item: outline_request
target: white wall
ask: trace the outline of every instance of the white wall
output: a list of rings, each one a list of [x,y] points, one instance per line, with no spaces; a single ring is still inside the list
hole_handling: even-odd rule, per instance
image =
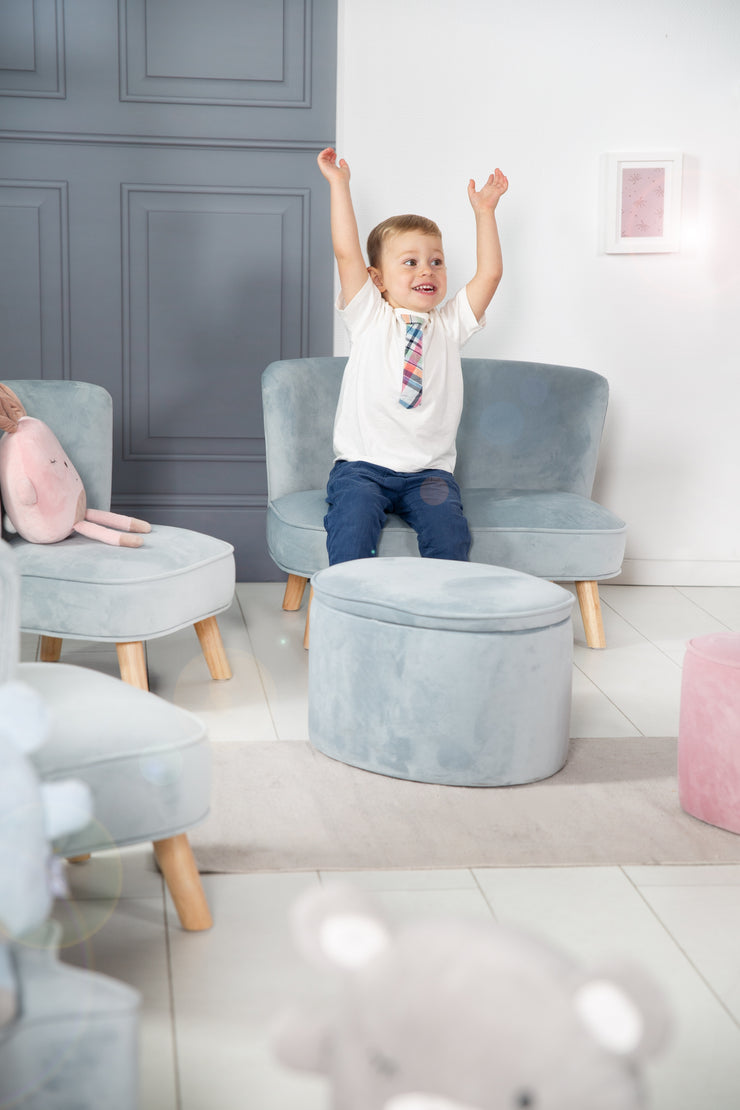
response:
[[[597,370],[610,379],[611,401],[594,496],[629,523],[623,582],[679,584],[740,584],[740,5],[731,0],[340,0],[337,147],[350,164],[361,237],[380,219],[395,212],[418,211],[437,220],[444,234],[452,290],[465,283],[474,267],[473,220],[465,191],[470,176],[478,182],[499,165],[511,184],[498,209],[506,274],[488,315],[488,327],[467,345],[464,354],[578,365]],[[673,151],[684,152],[681,252],[671,254],[612,255],[601,252],[599,231],[603,207],[602,156],[608,151]],[[341,325],[336,334],[336,353],[348,350]]]

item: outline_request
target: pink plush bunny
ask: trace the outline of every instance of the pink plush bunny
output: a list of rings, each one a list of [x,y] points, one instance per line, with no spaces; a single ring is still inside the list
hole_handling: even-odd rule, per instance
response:
[[[55,543],[76,532],[111,545],[138,547],[143,543],[140,533],[151,531],[150,525],[143,521],[113,513],[87,509],[85,490],[81,478],[53,432],[45,423],[27,415],[21,402],[12,390],[0,383],[0,429],[5,432],[0,441],[0,491],[8,528],[32,543]]]

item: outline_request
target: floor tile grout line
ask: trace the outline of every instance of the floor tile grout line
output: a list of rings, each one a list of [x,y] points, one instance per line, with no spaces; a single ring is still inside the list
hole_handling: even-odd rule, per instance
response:
[[[235,591],[235,597],[255,664],[260,685],[266,709],[273,729],[275,742],[281,739],[277,726],[270,699],[268,695],[263,676],[263,670],[257,654],[256,647],[252,639],[243,605],[237,591]]]
[[[729,631],[733,631],[732,627],[725,622],[722,618],[718,617],[713,613],[700,604],[693,598],[684,593],[684,588],[678,586],[673,588],[689,602],[697,607],[702,612],[724,626],[725,629]]]
[[[471,868],[466,870],[468,870],[490,913],[495,923],[498,923],[498,919],[493,906],[486,892],[483,888],[477,875],[475,869]]]
[[[623,620],[658,651],[667,658],[682,671],[682,664],[677,662],[660,645],[640,631],[628,618],[605,599],[603,599],[603,604],[609,607],[619,618]],[[693,598],[689,597],[677,586],[664,586],[658,588],[672,591],[683,598],[700,612],[723,625],[730,631],[730,627],[720,618],[696,602]]]
[[[175,1099],[175,1110],[182,1110],[182,1094],[176,1007],[175,1002],[174,972],[170,931],[170,915],[168,909],[164,878],[160,875],[161,881],[162,907],[164,927],[170,1018],[171,1035],[173,1062],[173,1075]]]
[[[649,901],[632,877],[625,870],[624,866],[620,866],[620,870],[628,882],[659,926],[718,1003],[736,1027],[740,1030],[740,1019],[734,1014],[672,932]]]
[[[648,735],[643,732],[620,706],[615,702],[611,696],[596,683],[590,675],[586,674],[578,664],[574,660],[573,667],[599,692],[630,725],[635,731],[635,736],[642,737]]]
[[[604,604],[621,620],[625,622],[637,635],[677,667],[681,671],[681,664],[679,664],[650,637],[644,633],[627,617],[612,605],[605,599]],[[675,591],[676,587],[665,587]]]

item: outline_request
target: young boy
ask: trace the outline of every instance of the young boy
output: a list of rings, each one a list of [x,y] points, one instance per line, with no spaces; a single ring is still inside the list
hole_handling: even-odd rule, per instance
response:
[[[502,257],[495,215],[496,207],[509,182],[498,168],[478,191],[470,180],[468,194],[476,219],[477,269],[469,284],[445,305],[447,279],[441,233],[433,221],[414,215],[393,217],[376,226],[368,238],[368,267],[363,257],[351,198],[349,165],[329,147],[318,155],[318,164],[331,189],[331,233],[341,286],[337,307],[351,338],[351,351],[344,374],[334,425],[334,464],[327,487],[328,512],[325,518],[329,564],[373,556],[388,512],[396,513],[416,530],[421,556],[466,561],[469,555],[470,535],[453,472],[456,459],[455,441],[462,409],[463,391],[459,348],[486,323],[484,315],[502,277]]]

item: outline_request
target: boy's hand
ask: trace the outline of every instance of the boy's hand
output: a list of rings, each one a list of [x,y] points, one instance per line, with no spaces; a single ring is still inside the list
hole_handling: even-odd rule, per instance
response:
[[[468,187],[468,194],[472,207],[477,212],[494,211],[501,197],[508,190],[508,180],[498,167],[493,175],[491,174],[480,190],[476,191],[474,179],[470,180]]]
[[[323,175],[330,183],[340,181],[349,182],[350,178],[350,170],[347,162],[343,159],[337,160],[337,156],[335,150],[331,148],[326,148],[319,153],[317,161],[320,170]]]

